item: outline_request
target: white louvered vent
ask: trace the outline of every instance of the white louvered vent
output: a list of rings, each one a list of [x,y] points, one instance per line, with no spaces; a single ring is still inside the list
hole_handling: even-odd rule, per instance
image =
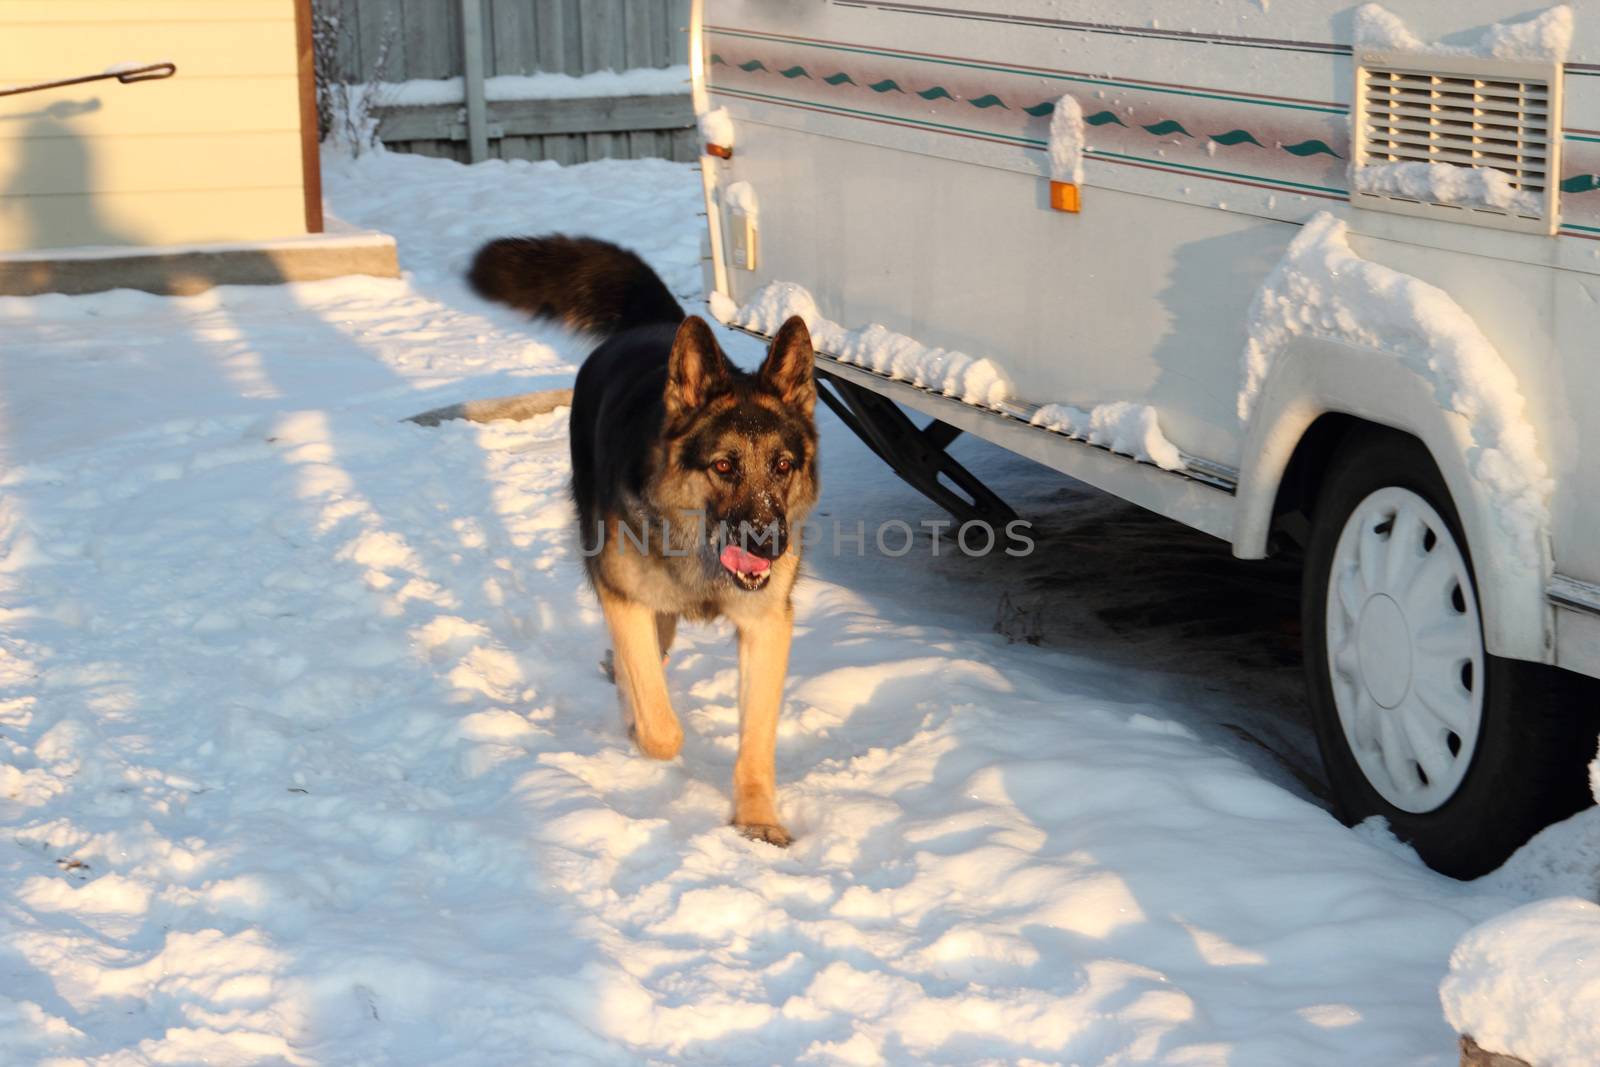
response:
[[[1456,58],[1366,55],[1358,57],[1352,168],[1352,199],[1357,206],[1541,233],[1554,233],[1558,213],[1560,86],[1559,69],[1550,65]]]

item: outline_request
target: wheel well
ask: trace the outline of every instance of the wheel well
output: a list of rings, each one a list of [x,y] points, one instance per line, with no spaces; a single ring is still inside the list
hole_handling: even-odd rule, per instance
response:
[[[1281,549],[1285,540],[1300,548],[1305,546],[1309,538],[1311,516],[1325,479],[1338,452],[1357,436],[1388,435],[1419,440],[1415,436],[1385,425],[1343,413],[1331,412],[1319,416],[1301,436],[1279,482],[1274,504],[1271,539]]]

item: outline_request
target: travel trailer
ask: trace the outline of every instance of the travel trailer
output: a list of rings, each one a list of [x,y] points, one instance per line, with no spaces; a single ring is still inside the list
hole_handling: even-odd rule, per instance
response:
[[[964,521],[995,521],[1010,511],[944,449],[960,433],[973,434],[1223,540],[1247,560],[1293,546],[1303,553],[1307,685],[1330,786],[1345,819],[1381,815],[1436,868],[1463,877],[1491,870],[1536,829],[1582,805],[1600,721],[1592,679],[1600,676],[1600,50],[1600,2],[1533,10],[1512,0],[1269,3],[1265,0],[939,0],[702,0],[694,5],[691,57],[705,153],[708,307],[724,323],[767,337],[792,313],[812,326],[824,399],[894,470]]]

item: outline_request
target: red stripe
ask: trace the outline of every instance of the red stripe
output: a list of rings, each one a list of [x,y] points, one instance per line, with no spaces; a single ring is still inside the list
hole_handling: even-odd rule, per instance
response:
[[[836,110],[783,101],[776,101],[746,95],[735,91],[708,86],[708,92],[714,95],[730,96],[760,104],[765,104],[815,112],[835,117],[849,118],[924,132],[929,132],[1002,145],[1008,147],[1036,151],[1044,151],[1012,141],[949,130],[931,129],[926,126],[867,116],[841,113]]]
[[[894,2],[888,3],[874,3],[864,0],[860,6],[900,13],[971,17],[978,20],[1001,21],[1027,25],[1051,26],[1090,32],[1105,32],[1150,37],[1164,37],[1183,41],[1216,42],[1247,45],[1286,46],[1327,51],[1333,54],[1349,54],[1349,46],[1332,43],[1266,38],[1195,31],[1174,30],[1015,15],[998,12]]]
[[[1185,177],[1191,177],[1266,190],[1320,198],[1340,202],[1347,202],[1349,197],[1307,190],[1301,188],[1259,183],[1201,172],[1186,170],[1149,163],[1137,162],[1090,154],[1090,158],[1097,162],[1117,164],[1181,175]]]

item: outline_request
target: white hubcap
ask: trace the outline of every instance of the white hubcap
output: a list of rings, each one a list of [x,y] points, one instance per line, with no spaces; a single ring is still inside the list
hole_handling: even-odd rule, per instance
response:
[[[1469,768],[1481,725],[1484,654],[1476,599],[1466,563],[1442,517],[1421,496],[1400,487],[1385,487],[1364,499],[1349,517],[1336,546],[1329,577],[1326,636],[1333,695],[1346,740],[1367,780],[1387,801],[1402,810],[1421,814],[1439,808],[1457,791]]]

